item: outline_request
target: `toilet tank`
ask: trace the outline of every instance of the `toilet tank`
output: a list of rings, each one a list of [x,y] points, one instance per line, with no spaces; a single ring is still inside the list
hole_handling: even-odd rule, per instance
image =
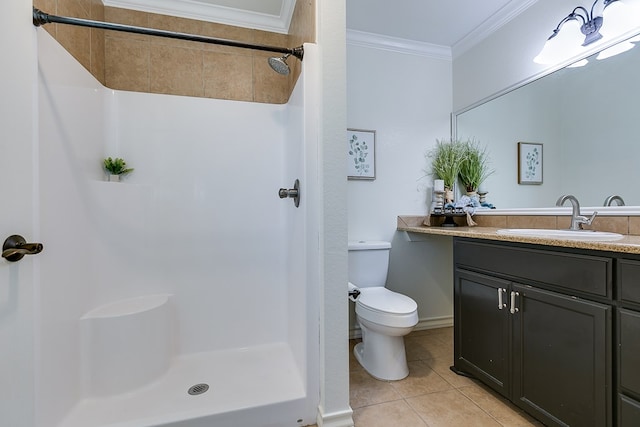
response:
[[[348,280],[356,286],[361,288],[364,287],[385,286],[389,262],[389,255],[391,246],[390,242],[378,241],[348,241]]]

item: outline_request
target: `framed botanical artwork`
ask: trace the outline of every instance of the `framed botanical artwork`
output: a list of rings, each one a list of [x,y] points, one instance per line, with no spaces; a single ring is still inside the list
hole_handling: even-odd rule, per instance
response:
[[[543,143],[538,143],[518,142],[518,184],[543,184]]]
[[[375,130],[347,129],[348,155],[347,165],[348,171],[348,179],[375,180],[375,138],[376,134]]]

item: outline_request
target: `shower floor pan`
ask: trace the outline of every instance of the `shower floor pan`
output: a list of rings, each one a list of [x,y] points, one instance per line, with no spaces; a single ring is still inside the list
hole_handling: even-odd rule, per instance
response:
[[[58,427],[208,427],[265,426],[298,425],[297,420],[305,416],[301,411],[308,406],[302,381],[288,345],[284,342],[255,347],[184,355],[175,359],[166,374],[153,383],[133,391],[113,396],[82,399],[70,412]],[[208,384],[208,389],[201,394],[189,395],[189,389],[198,384]],[[198,387],[198,392],[207,387]]]

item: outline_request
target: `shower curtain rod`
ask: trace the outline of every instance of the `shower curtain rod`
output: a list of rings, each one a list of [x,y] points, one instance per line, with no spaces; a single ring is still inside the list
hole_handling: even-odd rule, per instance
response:
[[[33,10],[33,25],[38,26],[49,23],[57,23],[109,30],[163,37],[205,43],[222,45],[241,48],[273,52],[293,55],[302,61],[304,52],[303,46],[292,48],[287,48],[239,42],[231,40],[215,38],[184,33],[118,24],[78,18],[65,17],[48,14],[34,7]]]

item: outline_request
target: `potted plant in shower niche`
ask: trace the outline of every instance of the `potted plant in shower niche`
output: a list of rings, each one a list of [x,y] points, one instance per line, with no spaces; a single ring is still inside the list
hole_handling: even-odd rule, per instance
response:
[[[461,142],[461,146],[464,153],[464,158],[460,167],[459,176],[461,182],[465,188],[467,195],[471,196],[475,195],[482,182],[495,171],[489,167],[489,159],[486,147],[481,146],[478,141],[472,139],[465,142]]]
[[[445,193],[444,198],[446,203],[452,203],[454,199],[453,192],[454,186],[458,178],[459,172],[464,159],[465,153],[463,144],[458,141],[452,140],[444,141],[440,140],[436,140],[436,147],[428,152],[427,156],[431,159],[431,174],[444,181]]]
[[[116,182],[120,181],[120,176],[125,175],[133,171],[133,168],[128,168],[125,161],[121,158],[114,158],[108,157],[103,160],[103,165],[108,175],[108,181],[112,182]]]

